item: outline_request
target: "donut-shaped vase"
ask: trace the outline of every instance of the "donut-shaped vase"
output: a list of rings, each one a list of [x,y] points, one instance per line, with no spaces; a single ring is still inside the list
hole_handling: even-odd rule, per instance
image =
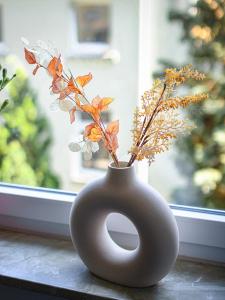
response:
[[[178,228],[174,217],[167,203],[159,193],[150,186],[141,182],[136,178],[134,167],[125,167],[117,168],[110,164],[106,176],[87,185],[77,196],[72,206],[70,217],[70,229],[72,241],[76,250],[89,270],[97,276],[115,283],[132,287],[147,287],[155,284],[168,274],[176,259],[178,252]],[[121,247],[112,240],[108,232],[106,224],[106,220],[110,213],[119,213],[127,217],[136,227],[139,237],[139,243],[135,250],[128,250]]]

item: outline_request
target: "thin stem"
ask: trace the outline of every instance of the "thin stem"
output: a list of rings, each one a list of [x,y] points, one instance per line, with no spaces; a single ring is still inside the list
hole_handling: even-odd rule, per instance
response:
[[[155,107],[154,111],[153,111],[151,116],[146,126],[141,135],[141,136],[136,145],[137,148],[138,146],[138,152],[134,154],[132,154],[130,159],[127,165],[128,167],[131,166],[137,157],[139,150],[143,145],[143,144],[145,137],[146,134],[150,127],[152,122],[156,115],[157,115],[158,111],[157,112],[160,103],[163,98],[164,92],[165,94],[166,87],[166,83],[164,83],[163,89]]]

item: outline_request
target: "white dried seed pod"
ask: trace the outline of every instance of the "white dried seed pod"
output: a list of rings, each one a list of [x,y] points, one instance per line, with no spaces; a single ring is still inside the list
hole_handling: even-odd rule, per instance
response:
[[[81,149],[81,147],[79,143],[77,143],[71,142],[68,146],[70,150],[70,151],[75,152],[79,152]]]
[[[68,112],[72,109],[74,105],[70,100],[66,99],[62,100],[60,100],[59,103],[59,108],[63,111]]]

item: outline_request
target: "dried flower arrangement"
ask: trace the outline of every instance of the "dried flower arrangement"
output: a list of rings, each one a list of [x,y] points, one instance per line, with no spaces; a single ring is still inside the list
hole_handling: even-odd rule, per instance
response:
[[[176,69],[166,69],[164,78],[155,80],[151,89],[145,92],[141,100],[141,106],[135,109],[133,124],[133,145],[129,151],[130,155],[130,159],[127,166],[131,166],[135,160],[140,160],[147,159],[151,163],[154,159],[155,155],[168,150],[172,140],[176,138],[182,132],[190,131],[192,127],[185,118],[180,118],[179,109],[203,100],[207,98],[207,94],[203,93],[190,96],[177,97],[173,96],[175,89],[179,86],[185,83],[188,79],[203,80],[205,75],[193,69],[190,64],[178,70]],[[79,110],[86,113],[92,118],[93,122],[85,127],[82,137],[75,143],[69,144],[70,150],[75,152],[80,151],[94,152],[99,150],[98,142],[103,141],[104,146],[111,156],[116,166],[119,167],[119,160],[116,153],[118,146],[119,121],[112,121],[106,126],[102,120],[101,113],[106,110],[113,99],[109,97],[103,97],[97,96],[91,101],[88,100],[83,89],[92,80],[92,74],[74,77],[70,70],[67,74],[62,63],[61,56],[52,46],[39,40],[35,45],[31,46],[27,40],[23,38],[25,58],[29,64],[35,65],[33,72],[34,76],[40,67],[45,69],[52,79],[50,88],[52,93],[57,95],[57,103],[62,110],[69,113],[71,125],[75,120],[75,113]]]

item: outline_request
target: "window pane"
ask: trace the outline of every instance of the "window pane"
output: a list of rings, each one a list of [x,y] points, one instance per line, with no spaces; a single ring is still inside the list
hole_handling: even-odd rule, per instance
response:
[[[109,40],[109,28],[110,24],[109,13],[109,5],[103,5],[99,4],[95,5],[87,5],[77,4],[75,8],[75,12],[77,16],[78,35],[78,39],[80,43],[87,42],[97,42],[107,43]]]
[[[5,56],[1,53],[1,64],[7,67],[9,76],[16,72],[17,76],[2,93],[1,99],[10,98],[10,103],[0,114],[0,181],[29,185],[64,189],[78,191],[91,180],[105,174],[109,158],[107,153],[100,144],[100,150],[92,154],[92,160],[88,160],[85,151],[77,153],[69,151],[68,145],[77,138],[91,121],[85,113],[77,112],[74,123],[70,125],[69,113],[58,109],[56,95],[50,95],[51,79],[44,70],[38,70],[36,76],[32,75],[32,66],[24,61],[23,46],[19,39],[24,36],[32,42],[39,40],[50,41],[60,50],[66,70],[71,70],[75,76],[93,73],[93,80],[85,87],[86,95],[90,100],[99,95],[103,97],[112,97],[114,100],[109,109],[102,114],[102,120],[106,124],[113,120],[120,119],[119,146],[118,155],[122,161],[129,159],[128,152],[131,142],[131,134],[133,111],[138,103],[139,83],[143,75],[139,72],[145,46],[150,45],[150,50],[146,55],[146,80],[150,87],[153,73],[158,73],[160,77],[165,66],[178,66],[191,62],[198,68],[207,72],[210,77],[205,81],[188,87],[189,93],[208,92],[211,96],[203,104],[193,107],[187,112],[188,116],[197,126],[189,136],[182,136],[170,151],[157,156],[155,162],[148,168],[147,164],[139,168],[139,173],[148,176],[148,182],[161,192],[170,203],[221,209],[225,209],[225,129],[224,120],[225,116],[224,61],[225,46],[224,41],[224,9],[221,1],[214,1],[214,8],[210,6],[212,2],[203,0],[195,1],[150,1],[151,10],[140,13],[140,1],[136,0],[111,1],[99,0],[71,1],[67,0],[57,1],[57,6],[54,0],[19,0],[0,0],[0,39],[4,36],[4,45],[9,51],[9,55]],[[85,58],[79,58],[73,54],[73,50],[78,48],[83,44],[89,45],[85,50]],[[146,32],[140,40],[140,22],[146,25]],[[98,57],[93,56],[97,45]],[[187,89],[180,92],[186,94]]]

